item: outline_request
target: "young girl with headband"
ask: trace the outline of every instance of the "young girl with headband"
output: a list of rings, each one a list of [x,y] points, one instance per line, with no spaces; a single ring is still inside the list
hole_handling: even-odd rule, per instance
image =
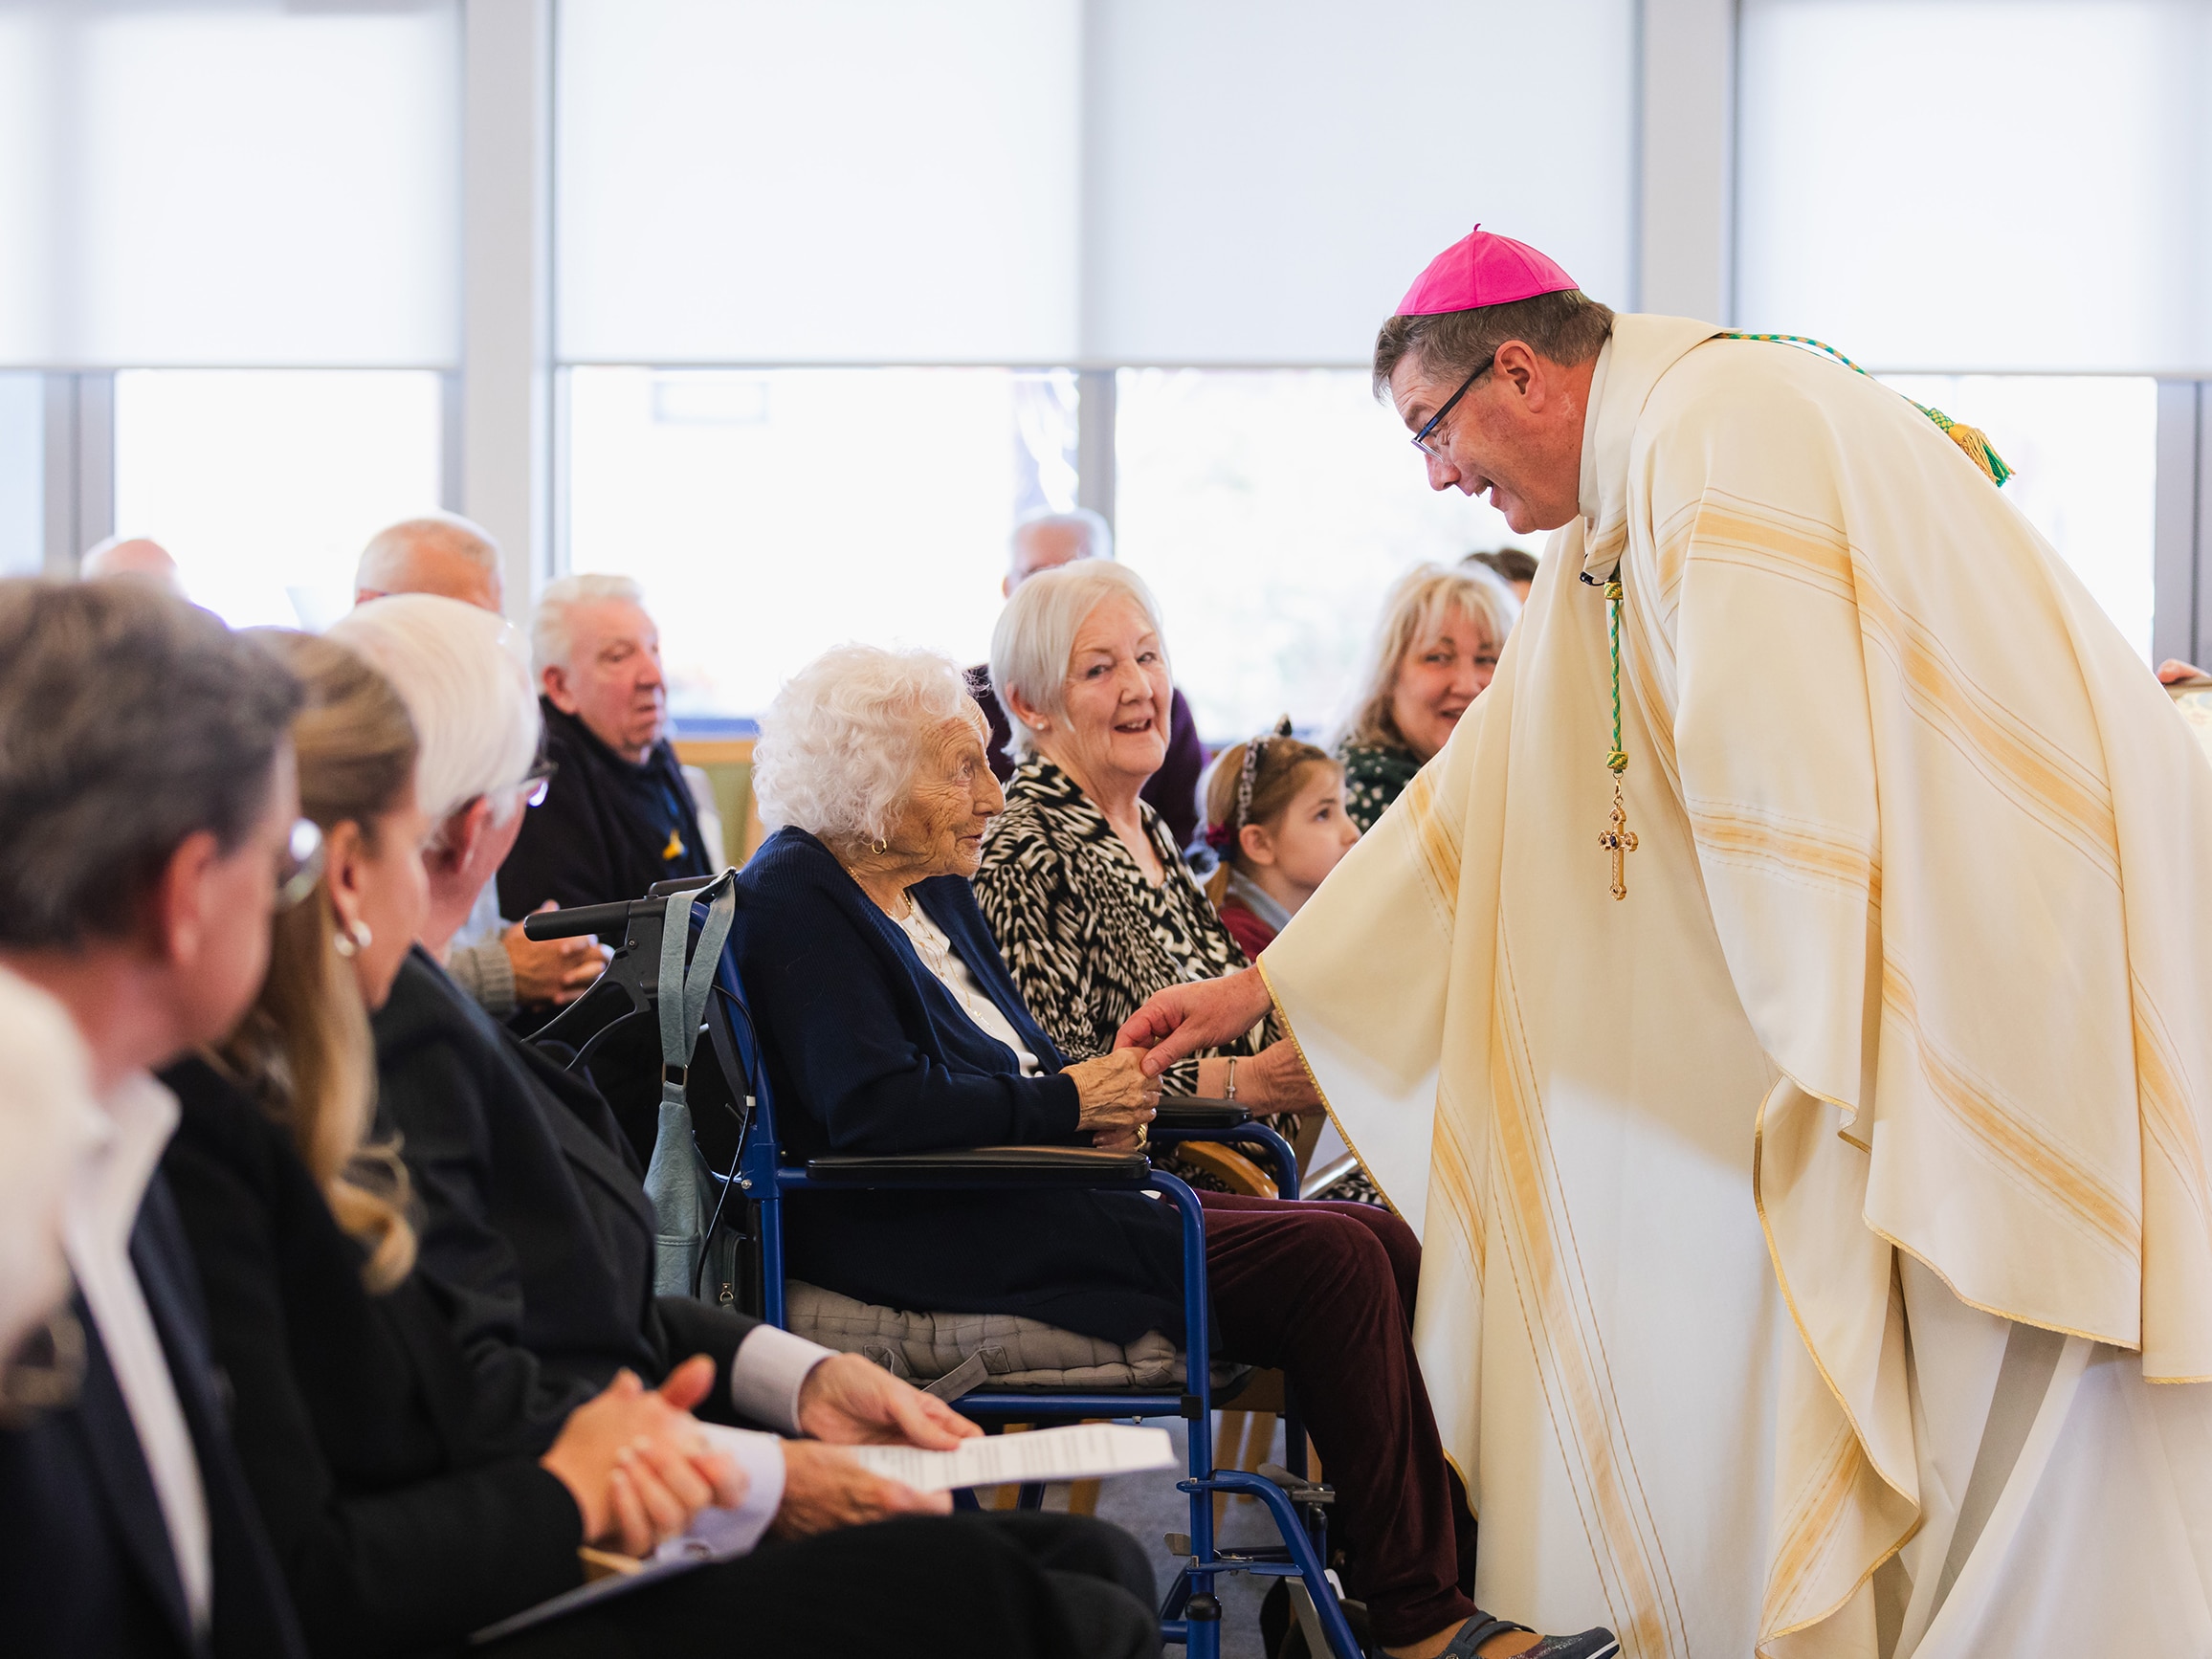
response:
[[[1206,887],[1224,922],[1248,956],[1254,961],[1358,840],[1360,830],[1345,813],[1342,770],[1324,750],[1293,737],[1287,715],[1273,731],[1225,750],[1215,761],[1206,790],[1206,840],[1221,861]]]

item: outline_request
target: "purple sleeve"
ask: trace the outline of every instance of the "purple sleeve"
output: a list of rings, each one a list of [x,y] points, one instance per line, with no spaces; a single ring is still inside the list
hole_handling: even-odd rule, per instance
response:
[[[1142,798],[1154,807],[1172,833],[1178,848],[1187,847],[1196,833],[1199,816],[1196,796],[1206,757],[1191,709],[1179,689],[1173,692],[1170,716],[1171,727],[1165,760],[1142,790]]]

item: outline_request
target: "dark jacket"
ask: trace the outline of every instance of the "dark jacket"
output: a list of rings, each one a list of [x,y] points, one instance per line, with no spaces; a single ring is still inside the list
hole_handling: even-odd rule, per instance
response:
[[[664,739],[641,765],[617,756],[580,720],[542,698],[545,758],[558,765],[543,804],[527,810],[521,830],[497,878],[500,915],[520,918],[550,900],[564,907],[638,897],[657,881],[714,874],[719,850],[705,848],[689,788],[671,744]]]
[[[0,1428],[0,1648],[14,1659],[84,1659],[111,1655],[215,1659],[297,1659],[307,1651],[286,1588],[225,1422],[207,1338],[207,1311],[169,1189],[158,1175],[147,1191],[131,1235],[130,1255],[169,1366],[198,1464],[210,1525],[213,1623],[207,1642],[195,1642],[160,1504],[130,1415],[96,1328],[80,1297],[72,1310],[86,1343],[84,1370],[76,1402]]]
[[[214,1351],[232,1384],[240,1454],[317,1657],[404,1653],[454,1645],[469,1632],[579,1582],[582,1516],[564,1484],[512,1440],[481,1434],[471,1372],[428,1290],[412,1277],[388,1294],[371,1297],[361,1283],[362,1248],[342,1232],[286,1133],[204,1062],[189,1060],[164,1076],[183,1103],[182,1124],[165,1161],[209,1297]]]
[[[785,1162],[831,1152],[902,1153],[989,1144],[1090,1144],[1078,1128],[1078,1091],[1066,1076],[1021,1077],[1015,1054],[977,1027],[918,958],[904,933],[874,904],[816,837],[790,827],[772,835],[741,872],[740,958],[743,985],[763,1039]],[[785,1205],[790,1276],[876,1303],[904,1308],[1018,1313],[1115,1342],[1182,1328],[1180,1230],[1172,1208],[1134,1194],[1039,1192],[985,1194],[793,1194]],[[1017,998],[964,879],[942,876],[910,890],[1048,1073],[1059,1073],[1064,1060]]]
[[[1179,850],[1190,846],[1197,834],[1202,814],[1196,796],[1208,756],[1198,734],[1192,711],[1179,688],[1172,691],[1167,749],[1161,766],[1147,782],[1140,793],[1169,827]],[[989,682],[987,663],[968,670],[969,688],[991,726],[986,758],[1002,785],[1011,778],[1017,764],[1008,748],[1011,725]]]
[[[633,1153],[596,1090],[489,1018],[418,946],[404,964],[386,1005],[373,1018],[380,1077],[380,1129],[397,1132],[422,1214],[418,1275],[431,1283],[452,1310],[454,1332],[477,1371],[480,1403],[497,1418],[525,1415],[548,1445],[566,1415],[628,1366],[653,1383],[695,1352],[710,1353],[725,1380],[737,1348],[758,1321],[686,1298],[658,1298],[652,1288],[654,1220]],[[700,1415],[734,1422],[726,1389],[718,1387],[700,1408]]]

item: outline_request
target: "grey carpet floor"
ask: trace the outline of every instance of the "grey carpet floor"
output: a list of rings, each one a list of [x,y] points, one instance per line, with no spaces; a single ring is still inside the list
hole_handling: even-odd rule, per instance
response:
[[[1103,1483],[1096,1514],[1130,1532],[1144,1545],[1154,1563],[1162,1593],[1182,1564],[1162,1541],[1166,1532],[1188,1532],[1188,1500],[1175,1486],[1183,1476],[1183,1427],[1180,1422],[1161,1422],[1176,1441],[1177,1469],[1116,1477]],[[1223,1604],[1223,1659],[1265,1659],[1259,1626],[1259,1602],[1271,1582],[1239,1574],[1219,1580],[1217,1592]],[[1267,1511],[1254,1501],[1232,1501],[1228,1505],[1218,1536],[1225,1546],[1260,1545],[1279,1541]],[[1065,1512],[1069,1488],[1057,1486],[1047,1489],[1046,1508]],[[1281,1461],[1280,1424],[1270,1458]],[[1167,1659],[1180,1659],[1181,1648],[1169,1648]]]

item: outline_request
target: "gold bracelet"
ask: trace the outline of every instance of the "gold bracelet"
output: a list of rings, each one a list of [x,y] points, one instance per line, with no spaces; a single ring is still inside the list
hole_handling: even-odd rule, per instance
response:
[[[1232,1056],[1228,1059],[1227,1080],[1224,1098],[1233,1101],[1237,1096],[1236,1073],[1237,1057]]]

